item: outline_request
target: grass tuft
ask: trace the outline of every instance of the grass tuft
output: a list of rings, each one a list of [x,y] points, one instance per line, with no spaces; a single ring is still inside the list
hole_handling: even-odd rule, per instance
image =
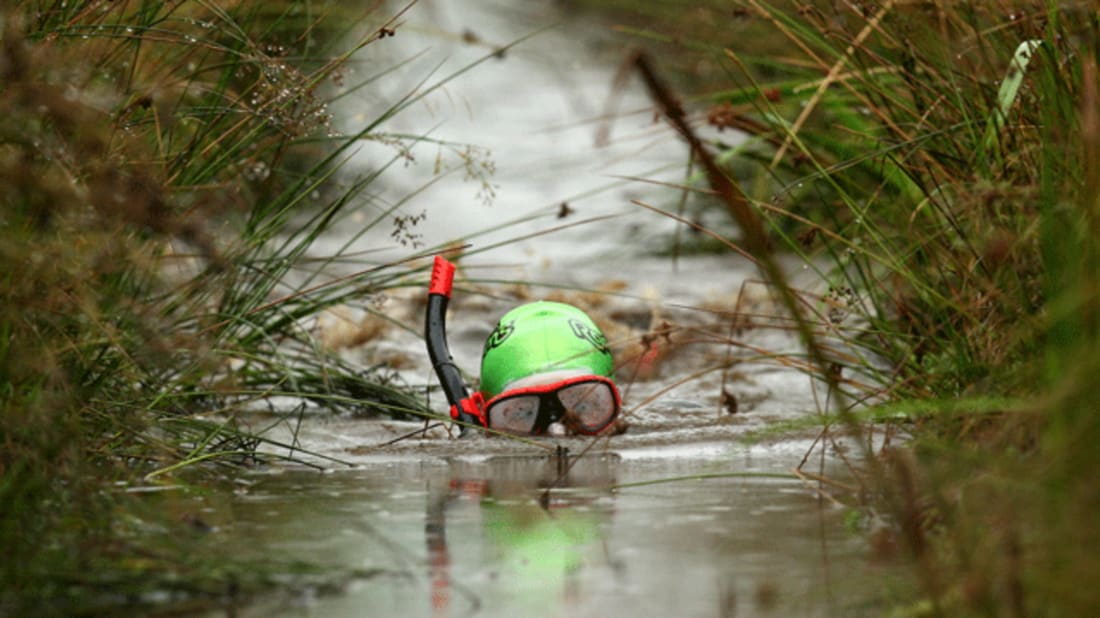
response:
[[[316,281],[321,268],[344,259],[339,255],[319,259],[309,249],[377,174],[342,187],[333,181],[349,150],[400,109],[390,107],[358,135],[336,135],[326,101],[345,77],[341,67],[352,52],[393,34],[387,17],[352,11],[338,3],[28,2],[6,5],[0,12],[0,375],[0,543],[7,553],[0,565],[0,613],[74,613],[157,593],[265,584],[265,577],[241,578],[232,565],[195,577],[208,563],[142,545],[150,526],[181,527],[142,507],[143,499],[111,488],[213,477],[261,464],[283,451],[291,459],[301,450],[274,442],[252,427],[248,417],[280,398],[325,410],[396,416],[428,416],[424,401],[382,369],[358,367],[326,351],[304,324],[334,304],[369,305],[370,296],[423,277],[417,268],[399,264],[365,268],[336,280]],[[347,24],[367,25],[364,36],[339,49],[330,42],[347,40]],[[299,410],[273,410],[292,418]]]
[[[1100,602],[1089,580],[1099,572],[1100,530],[1093,521],[1099,495],[1090,471],[1096,468],[1100,426],[1090,401],[1099,368],[1097,302],[1100,106],[1096,87],[1100,52],[1100,20],[1090,4],[1081,2],[916,3],[906,2],[853,3],[747,0],[733,3],[601,3],[597,10],[612,12],[620,30],[646,45],[648,55],[687,92],[688,120],[741,189],[778,249],[801,256],[815,268],[823,289],[805,297],[805,311],[843,376],[859,376],[851,401],[888,403],[873,415],[909,425],[913,438],[865,463],[878,471],[871,509],[887,512],[912,559],[915,587],[901,609],[919,615],[1081,615]],[[752,229],[735,241],[753,247]],[[724,130],[737,130],[744,139],[729,140]]]

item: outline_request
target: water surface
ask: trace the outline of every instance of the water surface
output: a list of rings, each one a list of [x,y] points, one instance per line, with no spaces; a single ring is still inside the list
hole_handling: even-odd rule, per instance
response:
[[[563,478],[553,457],[497,456],[479,460],[383,464],[327,474],[299,471],[260,475],[227,506],[207,514],[213,522],[233,512],[205,541],[253,551],[316,561],[342,572],[356,570],[362,575],[337,588],[274,596],[238,614],[249,616],[516,616],[629,616],[874,615],[879,591],[863,537],[844,531],[844,511],[818,499],[801,481],[772,476],[773,454],[743,452],[705,462],[691,458],[626,459],[611,455],[581,458]],[[646,481],[701,475],[707,478],[650,484]]]

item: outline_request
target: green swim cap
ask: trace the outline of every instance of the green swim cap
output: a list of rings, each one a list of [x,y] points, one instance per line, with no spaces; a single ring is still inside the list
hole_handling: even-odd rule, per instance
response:
[[[613,358],[605,336],[591,319],[582,310],[567,304],[545,301],[538,301],[514,308],[503,316],[485,343],[482,360],[480,389],[485,398],[489,399],[499,394],[512,382],[536,374],[568,370],[579,371],[587,374],[611,377],[614,369]]]

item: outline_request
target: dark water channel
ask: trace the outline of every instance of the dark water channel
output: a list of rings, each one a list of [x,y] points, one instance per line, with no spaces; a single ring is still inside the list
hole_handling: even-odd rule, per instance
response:
[[[358,574],[342,586],[275,597],[238,613],[245,616],[792,616],[873,615],[879,590],[863,538],[844,531],[844,512],[819,500],[803,483],[769,471],[770,454],[761,463],[748,450],[725,460],[621,458],[612,454],[575,459],[567,475],[559,476],[559,460],[551,456],[497,456],[482,459],[392,463],[327,474],[294,470],[254,477],[249,488],[209,515],[215,520],[231,511],[233,520],[205,540],[250,552],[304,559]],[[650,481],[684,476],[705,477],[646,485]],[[739,476],[720,476],[734,468]]]
[[[669,206],[668,188],[624,177],[679,183],[685,180],[685,149],[655,117],[638,83],[621,90],[612,140],[598,147],[594,142],[623,50],[592,25],[571,22],[550,3],[423,1],[407,12],[381,60],[364,61],[364,67],[413,58],[402,71],[345,100],[337,113],[349,130],[432,72],[441,78],[532,32],[565,20],[462,75],[386,126],[395,134],[429,135],[440,142],[473,144],[492,157],[490,201],[466,171],[469,152],[427,143],[386,173],[357,220],[368,222],[395,204],[402,215],[425,215],[407,240],[426,247],[463,237],[476,251],[463,259],[449,323],[457,364],[476,374],[481,345],[498,316],[517,302],[555,293],[559,300],[585,300],[623,351],[666,320],[681,333],[653,371],[620,373],[628,431],[597,443],[559,435],[524,444],[484,437],[453,441],[440,427],[416,438],[391,442],[423,426],[419,423],[308,415],[304,422],[280,424],[275,437],[352,465],[328,464],[328,472],[277,468],[248,478],[242,490],[216,500],[203,515],[215,528],[205,539],[246,556],[300,559],[357,574],[342,585],[274,595],[235,613],[247,616],[877,616],[885,572],[871,562],[867,538],[847,524],[853,514],[790,473],[811,452],[815,472],[840,478],[848,473],[832,449],[810,448],[817,430],[811,426],[796,438],[748,440],[749,435],[812,416],[824,403],[808,377],[775,357],[798,348],[788,331],[757,326],[735,332],[727,317],[735,310],[765,311],[753,267],[735,256],[667,258],[653,255],[677,224],[631,203],[634,199]],[[423,319],[419,288],[381,299],[391,323],[367,344],[343,351],[364,366],[390,365],[409,385],[431,384],[419,332]],[[362,236],[351,226],[318,244],[317,254],[343,249],[368,251],[379,260],[400,259],[416,249],[382,228]],[[351,166],[369,170],[395,157],[394,143],[366,143]],[[605,216],[609,218],[534,237],[564,223]],[[579,290],[613,290],[595,302]],[[570,451],[569,466],[552,455],[558,446]],[[341,319],[358,320],[354,306]]]

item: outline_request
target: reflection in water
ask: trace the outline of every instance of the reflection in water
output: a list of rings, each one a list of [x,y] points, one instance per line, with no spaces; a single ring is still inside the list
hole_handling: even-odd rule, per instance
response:
[[[453,464],[447,486],[429,494],[425,530],[431,575],[432,606],[437,615],[448,615],[451,599],[451,557],[447,542],[446,510],[458,500],[474,501],[480,506],[485,541],[495,567],[490,576],[495,584],[532,609],[560,606],[566,610],[578,603],[587,557],[600,538],[600,528],[611,516],[611,508],[592,509],[598,495],[610,496],[614,481],[611,465],[619,457],[607,455],[570,459],[566,450],[560,449],[555,455],[547,457],[506,456],[495,457],[480,465]]]

